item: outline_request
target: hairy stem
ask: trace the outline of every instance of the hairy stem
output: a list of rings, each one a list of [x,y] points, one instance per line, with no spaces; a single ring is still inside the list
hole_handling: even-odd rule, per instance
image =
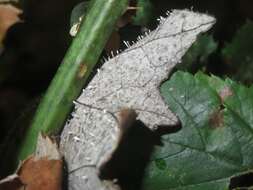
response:
[[[81,24],[79,32],[73,41],[58,70],[48,89],[39,106],[34,119],[30,127],[25,135],[23,143],[21,145],[17,161],[24,159],[35,150],[38,134],[40,131],[50,135],[59,132],[72,108],[73,104],[72,102],[78,97],[93,68],[96,64],[108,38],[110,35],[118,18],[123,14],[127,7],[128,0],[93,0],[89,12]]]

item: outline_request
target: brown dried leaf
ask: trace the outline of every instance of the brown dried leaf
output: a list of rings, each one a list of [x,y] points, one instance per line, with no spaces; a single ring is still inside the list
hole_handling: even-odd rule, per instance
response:
[[[50,160],[46,157],[36,160],[35,157],[30,157],[22,163],[22,165],[17,172],[20,177],[21,181],[25,184],[26,184],[26,190],[59,190],[61,189],[62,179],[62,160]]]
[[[11,5],[0,5],[0,42],[2,41],[6,33],[9,28],[9,27],[18,22],[20,22],[19,14],[23,13],[21,12],[23,11]]]
[[[0,190],[21,190],[23,186],[23,184],[20,179],[18,175],[14,174],[12,175],[11,175],[7,177],[2,180],[0,180]]]
[[[30,157],[22,163],[21,167],[19,168],[17,173],[20,177],[21,181],[26,185],[26,190],[60,190],[62,182],[62,171],[63,163],[61,159],[61,156],[58,150],[58,146],[56,142],[48,137],[41,134],[39,134],[35,155]]]
[[[36,150],[35,155],[35,159],[43,159],[45,157],[49,160],[59,160],[61,159],[61,155],[58,149],[58,144],[52,139],[47,136],[40,133],[38,136],[38,138]]]
[[[24,190],[22,189],[29,190],[61,190],[62,179],[63,163],[60,152],[59,152],[57,143],[53,140],[46,136],[39,134],[36,151],[34,155],[26,159],[21,165],[18,169],[16,174],[10,176],[0,181],[0,190]]]

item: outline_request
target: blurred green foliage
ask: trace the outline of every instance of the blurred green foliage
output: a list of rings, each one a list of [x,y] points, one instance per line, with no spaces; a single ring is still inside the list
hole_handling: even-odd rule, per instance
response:
[[[222,55],[225,62],[228,65],[229,69],[229,73],[228,75],[232,78],[238,81],[240,81],[246,84],[251,84],[253,81],[253,74],[252,76],[253,68],[253,22],[251,21],[247,21],[246,24],[241,27],[236,34],[231,42],[226,44],[223,50],[222,51]]]
[[[138,25],[145,26],[149,25],[152,20],[154,17],[154,7],[151,1],[149,0],[138,0],[137,5],[137,10],[136,15],[133,19],[133,24]]]
[[[216,69],[222,70],[222,75],[228,76],[233,79],[242,83],[248,85],[252,84],[253,80],[253,34],[253,21],[248,21],[243,25],[241,26],[235,34],[230,42],[227,42],[223,47],[222,42],[215,41],[212,35],[205,34],[198,37],[198,38],[195,42],[187,52],[182,59],[182,62],[177,65],[175,70],[181,70],[190,72],[195,73],[200,70],[207,73],[212,73],[212,70],[210,70],[210,67],[220,67]],[[213,62],[209,59],[211,55],[214,55],[217,62]],[[212,74],[217,74],[216,72]]]

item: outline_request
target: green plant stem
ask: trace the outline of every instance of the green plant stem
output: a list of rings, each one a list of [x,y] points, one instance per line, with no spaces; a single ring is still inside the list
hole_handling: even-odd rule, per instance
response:
[[[110,35],[118,18],[123,14],[127,7],[128,0],[93,0],[91,8],[85,18],[82,22],[78,33],[71,45],[63,61],[49,87],[39,106],[34,119],[24,138],[24,140],[21,146],[18,154],[17,161],[25,159],[29,155],[35,150],[38,133],[43,132],[49,135],[59,132],[73,106],[73,100],[75,100],[81,92],[82,88],[84,85],[93,68],[96,64],[108,38]]]

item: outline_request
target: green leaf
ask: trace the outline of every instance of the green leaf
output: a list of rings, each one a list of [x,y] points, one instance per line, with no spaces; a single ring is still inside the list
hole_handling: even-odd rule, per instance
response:
[[[161,91],[162,95],[172,111],[178,116],[182,123],[182,129],[177,133],[161,136],[164,146],[157,147],[153,155],[149,166],[146,171],[146,175],[144,179],[144,190],[228,190],[231,177],[239,175],[249,171],[253,168],[253,100],[253,87],[248,88],[228,79],[224,80],[214,76],[210,77],[198,72],[195,76],[178,70],[170,79],[161,86]]]
[[[203,70],[206,66],[208,62],[208,59],[209,55],[215,51],[217,51],[216,50],[218,46],[216,42],[214,40],[212,36],[206,34],[204,35],[200,35],[197,39],[189,49],[182,59],[182,62],[176,66],[177,69],[192,72],[190,73],[195,73],[196,71],[201,69]]]
[[[230,68],[231,72],[230,77],[233,77],[234,80],[240,81],[246,84],[251,84],[253,81],[253,74],[252,76],[253,68],[253,50],[252,46],[253,42],[253,22],[249,21],[246,24],[241,27],[233,39],[231,43],[227,44],[226,45],[222,52],[223,57]]]

